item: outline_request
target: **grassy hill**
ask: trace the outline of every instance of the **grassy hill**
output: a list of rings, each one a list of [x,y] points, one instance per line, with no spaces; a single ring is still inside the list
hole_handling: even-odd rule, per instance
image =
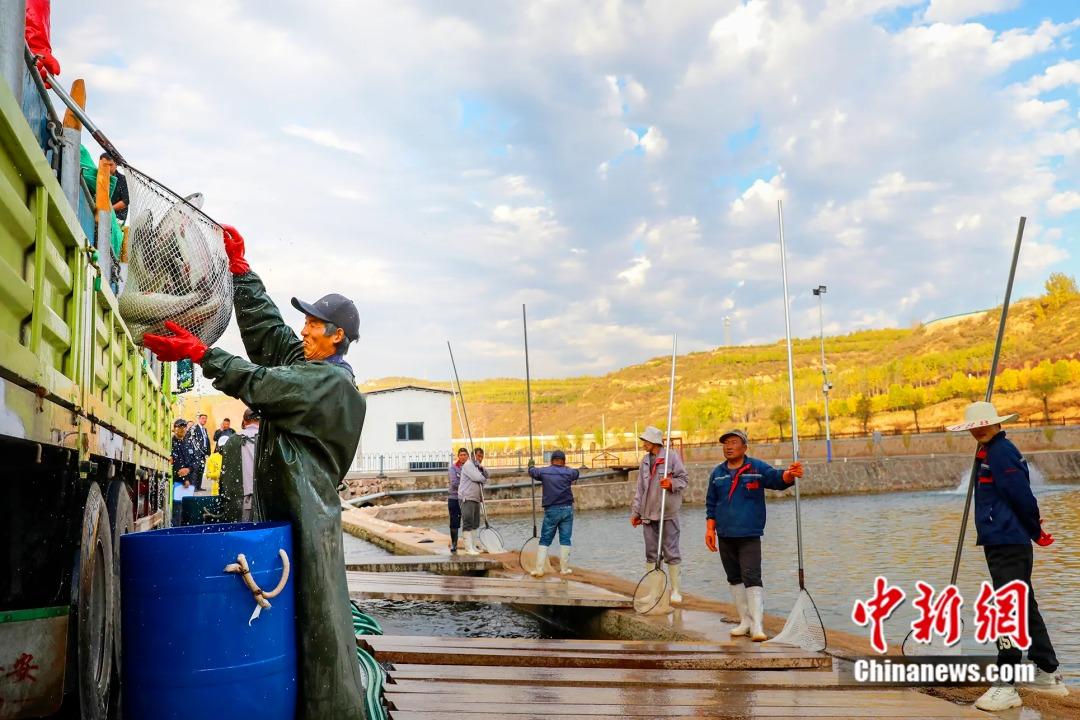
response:
[[[831,383],[830,412],[834,434],[880,430],[935,429],[959,417],[965,404],[984,395],[1000,308],[981,313],[942,320],[913,328],[872,330],[825,338]],[[1026,419],[1044,419],[1047,409],[1053,419],[1080,417],[1080,294],[1073,280],[1057,274],[1047,281],[1047,293],[1039,298],[1017,301],[1011,308],[995,394],[998,410],[1019,412]],[[714,438],[720,429],[733,425],[747,428],[755,438],[787,436],[786,349],[782,341],[770,345],[726,347],[681,356],[677,362],[676,429],[688,433],[692,441]],[[598,377],[533,380],[534,429],[538,434],[563,435],[564,447],[592,443],[605,417],[608,434],[633,431],[634,423],[665,425],[670,364],[665,356]],[[524,379],[498,378],[462,383],[475,436],[516,436],[527,432]],[[800,434],[818,433],[823,402],[819,339],[797,338],[793,345]],[[419,381],[402,378],[384,378],[360,386],[366,390]],[[608,445],[618,442],[609,434]]]

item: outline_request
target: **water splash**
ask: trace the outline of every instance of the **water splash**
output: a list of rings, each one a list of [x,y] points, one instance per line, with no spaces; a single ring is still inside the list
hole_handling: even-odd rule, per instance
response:
[[[1045,487],[1049,485],[1044,474],[1034,464],[1029,461],[1028,464],[1030,484],[1033,490]],[[953,495],[964,495],[966,494],[970,477],[970,470],[964,470],[960,476],[957,485],[953,488],[939,491],[940,494]]]

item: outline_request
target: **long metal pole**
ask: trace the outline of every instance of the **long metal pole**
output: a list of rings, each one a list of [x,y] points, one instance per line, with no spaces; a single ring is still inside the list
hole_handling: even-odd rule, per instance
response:
[[[790,323],[789,301],[786,262],[786,250],[784,234],[782,211],[782,201],[778,199],[778,216],[783,288],[784,314],[789,384],[790,408],[790,418],[793,453],[793,461],[799,461],[799,449],[793,363],[793,356]],[[798,558],[798,577],[800,589],[805,589],[804,576],[803,545],[801,525],[801,514],[799,480],[796,476],[794,484]]]
[[[1019,221],[1005,294],[1002,307],[985,397],[986,403],[991,401],[997,372],[1017,265],[1027,218],[1022,216]],[[955,585],[957,580],[976,479],[979,467],[979,461],[976,450],[976,456],[973,460],[961,523],[950,580],[950,585]]]
[[[464,420],[464,425],[469,443],[470,457],[474,454],[474,445],[465,405],[461,390],[460,380],[458,374],[450,342],[446,341],[450,357],[453,376],[457,387],[457,396],[459,399],[461,412]]]
[[[818,292],[819,302],[819,319],[821,351],[821,360],[823,379],[823,388],[826,442],[826,460],[831,463],[832,457],[830,426],[829,397],[830,388],[829,385],[824,342],[823,307],[823,292]]]
[[[530,465],[534,464],[533,441],[533,430],[531,406],[531,378],[528,347],[527,328],[526,306],[523,302],[522,309],[525,354],[528,422]],[[533,529],[533,537],[537,537],[536,499],[535,482],[530,481],[531,497],[531,505]]]
[[[675,379],[677,343],[677,332],[673,337],[672,358],[669,393],[669,403],[665,442],[665,467],[664,478],[670,477],[671,457],[670,447],[671,441],[673,406]],[[657,559],[656,568],[660,567],[662,556],[662,543],[664,526],[666,499],[666,491],[661,487],[662,497],[657,546]]]

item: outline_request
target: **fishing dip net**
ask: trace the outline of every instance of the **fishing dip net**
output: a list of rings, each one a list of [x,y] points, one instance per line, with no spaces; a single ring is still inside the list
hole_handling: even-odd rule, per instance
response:
[[[787,619],[783,628],[779,634],[766,643],[771,644],[778,644],[795,646],[811,652],[825,650],[827,643],[826,632],[819,613],[811,596],[805,589],[801,589],[792,610]]]
[[[203,199],[201,193],[181,197],[148,176],[127,166],[125,170],[130,195],[129,258],[127,279],[118,299],[119,311],[135,341],[141,345],[144,333],[170,335],[164,325],[165,321],[173,321],[195,335],[208,347],[217,341],[225,331],[231,316],[233,287],[221,228],[201,211]]]

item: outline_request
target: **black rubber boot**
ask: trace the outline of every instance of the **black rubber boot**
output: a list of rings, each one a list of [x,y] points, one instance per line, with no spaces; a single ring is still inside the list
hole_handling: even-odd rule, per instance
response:
[[[451,542],[451,546],[450,551],[453,555],[457,553],[458,545],[458,540],[459,530],[451,528],[450,530]]]

